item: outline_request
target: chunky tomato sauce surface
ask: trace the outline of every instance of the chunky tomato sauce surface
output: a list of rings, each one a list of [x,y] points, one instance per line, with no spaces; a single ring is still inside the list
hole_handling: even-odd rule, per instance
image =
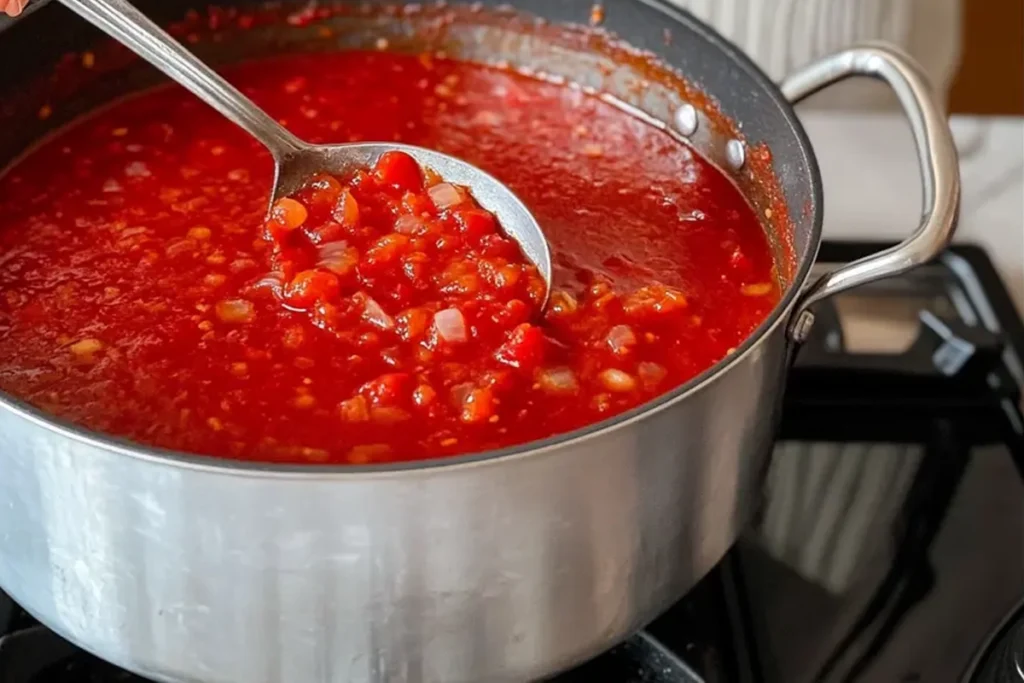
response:
[[[441,59],[372,51],[283,57],[234,67],[228,77],[299,136],[315,142],[393,140],[431,147],[462,157],[504,180],[534,212],[551,241],[556,271],[549,306],[539,312],[537,278],[511,243],[452,186],[428,175],[423,187],[403,187],[403,169],[369,170],[358,179],[319,179],[273,214],[278,227],[263,224],[272,166],[262,147],[177,87],[125,100],[59,133],[12,168],[0,182],[0,389],[87,427],[158,446],[217,456],[275,462],[358,463],[426,459],[522,443],[594,423],[666,392],[720,360],[748,336],[780,299],[769,246],[754,213],[724,176],[661,131],[580,90],[489,67]]]

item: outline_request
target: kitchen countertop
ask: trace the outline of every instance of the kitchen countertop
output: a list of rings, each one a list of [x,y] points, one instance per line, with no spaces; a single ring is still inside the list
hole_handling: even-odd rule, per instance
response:
[[[828,111],[798,110],[816,151],[822,169],[825,203],[825,238],[899,240],[911,233],[920,217],[920,183],[913,142],[905,119],[897,113],[852,113]],[[1024,117],[954,117],[950,120],[961,159],[962,191],[961,217],[955,241],[978,244],[987,250],[1012,294],[1019,312],[1024,316]]]

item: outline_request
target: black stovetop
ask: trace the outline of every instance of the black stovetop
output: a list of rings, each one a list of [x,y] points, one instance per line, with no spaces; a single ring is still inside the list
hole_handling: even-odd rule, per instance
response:
[[[936,262],[905,276],[864,288],[817,308],[815,330],[792,367],[762,515],[720,565],[668,612],[627,643],[556,679],[574,683],[958,683],[1024,683],[1024,578],[1024,418],[1021,413],[1024,378],[1024,324],[983,250],[956,246]],[[0,683],[144,683],[140,679],[85,654],[38,624],[0,592]],[[884,244],[825,243],[819,259],[823,264],[845,262],[879,250]]]

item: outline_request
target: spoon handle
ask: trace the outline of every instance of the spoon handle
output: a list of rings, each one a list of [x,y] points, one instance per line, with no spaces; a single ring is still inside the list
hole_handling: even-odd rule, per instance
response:
[[[126,0],[60,0],[64,5],[132,50],[235,123],[267,147],[277,161],[304,148],[304,143],[285,129],[240,92]]]

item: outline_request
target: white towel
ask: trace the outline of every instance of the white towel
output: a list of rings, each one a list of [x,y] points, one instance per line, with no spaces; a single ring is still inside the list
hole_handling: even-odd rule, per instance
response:
[[[959,63],[961,36],[961,0],[670,0],[708,23],[746,52],[777,82],[799,67],[827,54],[860,42],[882,40],[902,48],[922,64],[937,93],[947,95]],[[848,82],[815,96],[811,105],[852,109],[895,107],[895,100],[883,85],[867,82]]]

